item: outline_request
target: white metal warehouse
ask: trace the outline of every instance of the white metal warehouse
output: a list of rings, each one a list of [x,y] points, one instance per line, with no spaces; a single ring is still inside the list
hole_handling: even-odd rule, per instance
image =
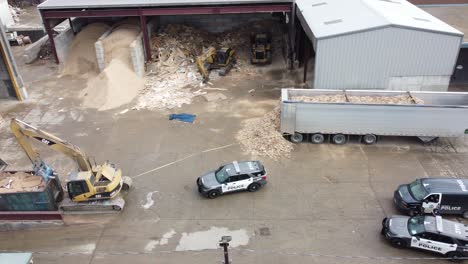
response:
[[[313,44],[315,65],[309,68],[313,77],[310,87],[325,89],[375,89],[447,91],[463,37],[463,33],[404,0],[296,0],[298,19],[305,33]]]

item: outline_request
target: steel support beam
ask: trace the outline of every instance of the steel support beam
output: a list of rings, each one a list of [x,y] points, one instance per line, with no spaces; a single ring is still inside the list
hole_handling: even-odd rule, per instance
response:
[[[89,9],[87,10],[52,10],[50,11],[46,10],[42,11],[43,17],[47,19],[58,18],[83,17],[118,17],[139,16],[176,15],[205,14],[225,14],[248,13],[259,13],[282,12],[291,12],[292,8],[291,3],[286,5],[263,5],[241,6],[228,6],[206,7],[189,7],[167,8],[158,8],[136,9],[132,8],[126,9],[118,9],[96,10]]]
[[[151,50],[149,36],[148,29],[146,21],[146,16],[141,15],[140,18],[141,31],[143,32],[143,38],[145,53],[145,61],[147,62],[151,60]]]
[[[54,57],[56,64],[59,64],[59,61],[57,53],[55,44],[53,31],[51,27],[49,19],[45,18],[45,13],[41,11],[42,20],[47,34],[48,34],[49,40]]]
[[[304,63],[304,69],[303,82],[306,83],[307,79],[308,63],[309,63],[310,55],[310,50],[309,40],[306,38],[304,41],[305,46]]]

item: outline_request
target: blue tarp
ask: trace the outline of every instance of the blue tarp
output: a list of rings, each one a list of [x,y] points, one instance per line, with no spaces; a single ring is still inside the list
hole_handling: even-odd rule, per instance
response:
[[[196,115],[189,114],[183,113],[181,114],[173,114],[169,115],[169,120],[176,120],[189,123],[193,123],[196,118]]]

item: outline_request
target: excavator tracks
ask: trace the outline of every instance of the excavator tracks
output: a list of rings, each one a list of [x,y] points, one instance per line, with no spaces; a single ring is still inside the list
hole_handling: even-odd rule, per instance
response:
[[[65,214],[102,214],[119,213],[123,210],[125,205],[125,201],[122,197],[118,196],[113,199],[109,200],[101,200],[89,202],[75,202],[71,201],[68,197],[63,200],[59,206],[59,210],[60,210]]]

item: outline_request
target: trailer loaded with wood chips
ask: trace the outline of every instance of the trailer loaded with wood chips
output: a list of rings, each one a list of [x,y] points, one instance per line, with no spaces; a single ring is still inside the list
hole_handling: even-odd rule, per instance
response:
[[[338,144],[344,144],[349,140],[349,136],[357,135],[364,144],[374,144],[380,136],[407,136],[418,137],[424,142],[430,142],[440,137],[459,137],[468,133],[468,93],[454,92],[416,92],[394,91],[353,90],[287,89],[282,89],[281,110],[281,132],[295,143],[306,141],[318,144],[328,141]]]

